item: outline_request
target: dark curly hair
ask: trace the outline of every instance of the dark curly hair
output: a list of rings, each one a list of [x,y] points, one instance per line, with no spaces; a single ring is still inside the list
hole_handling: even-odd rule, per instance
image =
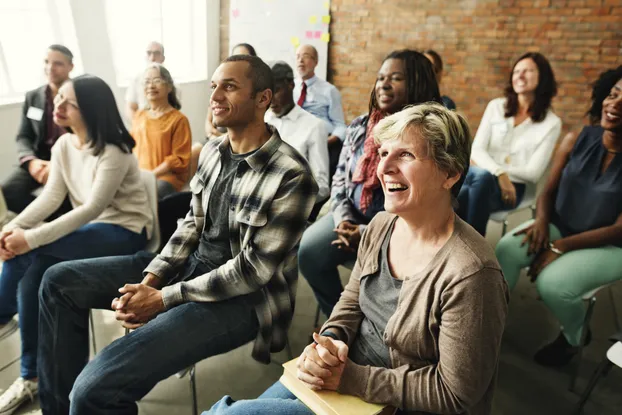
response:
[[[609,94],[614,85],[622,78],[622,64],[615,69],[611,69],[601,73],[599,77],[592,85],[591,106],[586,114],[589,118],[590,123],[593,125],[599,124],[602,114],[602,105],[604,100]]]
[[[505,96],[506,100],[505,111],[505,117],[516,116],[518,109],[518,96],[513,87],[512,82],[513,73],[514,69],[519,62],[528,58],[533,60],[538,68],[539,76],[539,80],[535,92],[535,99],[532,105],[528,110],[532,121],[537,122],[543,121],[547,113],[551,106],[552,99],[557,93],[557,83],[551,66],[547,59],[541,54],[536,52],[528,52],[517,59],[512,67],[507,85],[505,89]]]
[[[390,59],[396,59],[401,60],[404,64],[406,80],[406,92],[407,100],[403,107],[432,101],[443,104],[437,83],[433,65],[422,53],[412,50],[406,49],[404,50],[397,50],[392,52],[384,58],[383,63]],[[370,115],[373,110],[378,108],[378,104],[376,98],[375,88],[372,88],[369,104],[369,109]]]

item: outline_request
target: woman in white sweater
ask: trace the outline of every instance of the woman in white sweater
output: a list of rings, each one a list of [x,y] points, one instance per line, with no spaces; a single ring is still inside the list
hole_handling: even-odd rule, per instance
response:
[[[472,146],[471,165],[458,198],[458,214],[481,234],[485,235],[487,222],[492,212],[514,208],[521,202],[527,185],[535,185],[545,172],[550,161],[561,130],[561,119],[550,110],[552,98],[558,93],[554,74],[548,61],[542,54],[529,52],[521,56],[515,63],[503,98],[494,99],[488,104],[478,129]]]
[[[59,90],[54,102],[54,122],[71,132],[60,137],[52,149],[50,176],[41,195],[0,232],[0,257],[4,262],[0,279],[0,330],[14,324],[13,316],[18,312],[22,345],[21,376],[0,398],[0,413],[10,413],[25,401],[32,398],[37,391],[38,288],[44,273],[50,266],[63,261],[95,257],[132,254],[144,248],[153,219],[148,206],[147,195],[136,160],[132,153],[134,141],[124,126],[111,90],[102,79],[89,75],[83,75],[65,83]],[[68,195],[74,209],[47,224],[41,222],[58,208]]]

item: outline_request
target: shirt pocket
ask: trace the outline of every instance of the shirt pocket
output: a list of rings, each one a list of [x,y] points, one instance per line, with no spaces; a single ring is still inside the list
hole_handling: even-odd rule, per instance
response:
[[[192,179],[189,184],[190,191],[192,192],[191,207],[192,205],[193,215],[196,217],[204,217],[205,213],[203,207],[203,192],[205,185],[199,178],[196,174]]]
[[[490,150],[497,151],[505,151],[509,150],[509,143],[507,143],[508,131],[508,126],[505,120],[492,121],[491,127]]]

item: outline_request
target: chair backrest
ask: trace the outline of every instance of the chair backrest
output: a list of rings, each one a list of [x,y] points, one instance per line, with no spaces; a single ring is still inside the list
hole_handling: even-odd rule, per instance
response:
[[[158,251],[160,244],[160,230],[158,214],[157,180],[155,176],[152,172],[145,170],[141,170],[141,178],[147,194],[148,203],[153,216],[152,228],[150,233],[151,237],[148,241],[145,250],[154,253]]]

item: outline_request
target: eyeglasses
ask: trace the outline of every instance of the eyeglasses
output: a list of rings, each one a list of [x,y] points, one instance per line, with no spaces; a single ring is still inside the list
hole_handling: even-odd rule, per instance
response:
[[[162,56],[162,52],[157,50],[156,51],[148,50],[146,52],[147,56],[152,56],[150,55],[157,56]]]
[[[155,78],[151,79],[147,79],[143,80],[143,85],[146,86],[152,85],[157,87],[161,85],[166,83],[166,81],[164,79],[160,78]]]

